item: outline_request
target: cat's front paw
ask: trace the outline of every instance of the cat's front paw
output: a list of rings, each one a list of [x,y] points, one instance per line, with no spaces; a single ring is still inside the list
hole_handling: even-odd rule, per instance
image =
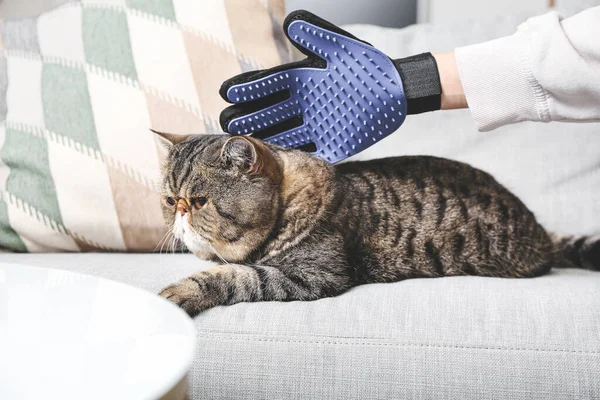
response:
[[[185,311],[192,317],[196,315],[206,307],[201,306],[203,303],[202,294],[198,285],[194,280],[186,279],[169,286],[162,290],[159,295],[181,307]]]

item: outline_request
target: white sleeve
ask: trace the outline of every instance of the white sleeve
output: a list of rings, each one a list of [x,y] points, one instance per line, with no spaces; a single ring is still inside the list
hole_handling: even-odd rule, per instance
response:
[[[459,72],[469,108],[480,131],[488,131],[504,125],[526,120],[546,122],[556,121],[579,122],[600,121],[600,7],[594,7],[565,19],[555,12],[532,18],[520,26],[514,35],[475,45],[457,48],[455,52]]]

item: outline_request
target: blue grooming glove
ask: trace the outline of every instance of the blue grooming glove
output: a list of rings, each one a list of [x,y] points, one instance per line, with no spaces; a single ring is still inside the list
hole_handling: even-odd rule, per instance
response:
[[[250,135],[281,146],[306,150],[332,163],[339,162],[373,145],[399,128],[407,115],[440,109],[441,89],[437,65],[432,55],[428,53],[393,61],[379,50],[330,23],[306,11],[294,11],[284,21],[284,32],[293,45],[308,57],[304,60],[265,70],[247,72],[232,78],[222,85],[220,93],[225,100],[234,104],[221,112],[220,121],[223,131],[236,135]]]

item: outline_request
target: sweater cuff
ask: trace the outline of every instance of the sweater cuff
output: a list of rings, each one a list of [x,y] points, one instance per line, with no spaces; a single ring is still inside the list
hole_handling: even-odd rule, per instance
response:
[[[530,38],[526,28],[522,26],[514,35],[479,44],[458,48],[455,51],[458,69],[467,102],[479,131],[489,131],[501,126],[526,120],[550,122],[544,91],[533,76],[530,49]]]

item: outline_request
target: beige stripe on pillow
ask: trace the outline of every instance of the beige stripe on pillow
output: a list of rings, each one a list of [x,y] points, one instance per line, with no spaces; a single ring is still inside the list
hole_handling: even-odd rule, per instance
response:
[[[188,110],[179,105],[174,104],[173,102],[161,97],[157,93],[146,92],[146,97],[152,129],[162,132],[177,134],[193,134],[204,133],[204,120],[202,116],[198,114],[200,110]]]
[[[108,167],[112,191],[125,246],[130,251],[152,250],[164,235],[166,228],[162,222],[162,213],[160,207],[160,196],[151,188],[136,181],[119,169]]]
[[[48,141],[48,152],[50,168],[53,177],[64,226],[85,238],[89,238],[108,249],[115,250],[126,250],[121,228],[113,199],[111,185],[106,166],[102,161],[88,155],[85,149],[81,152],[77,150],[52,141]]]
[[[229,78],[242,72],[236,56],[232,53],[231,49],[224,48],[222,44],[218,42],[209,40],[205,37],[199,36],[189,32],[183,32],[185,42],[190,64],[193,66],[192,71],[201,108],[204,114],[217,121],[221,110],[228,105],[218,94],[222,82]]]
[[[267,8],[263,6],[259,0],[225,0],[225,4],[233,38],[236,48],[246,57],[254,61],[258,61],[261,64],[256,66],[262,69],[281,64],[281,59],[271,30],[272,22]]]

